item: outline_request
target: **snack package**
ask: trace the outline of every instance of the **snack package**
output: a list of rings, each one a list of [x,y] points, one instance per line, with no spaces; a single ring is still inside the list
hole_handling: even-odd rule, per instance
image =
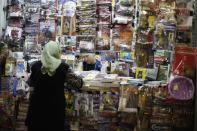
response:
[[[22,33],[22,28],[14,27],[7,26],[5,36],[7,36],[11,39],[13,40],[17,40],[21,39]]]
[[[138,100],[138,89],[136,87],[130,86],[127,87],[127,86],[124,87],[123,85],[120,90],[120,94],[121,92],[120,96],[119,105],[119,109],[118,109],[119,111],[128,112],[137,112]]]
[[[95,48],[94,47],[94,42],[92,41],[82,41],[84,40],[80,41],[79,46],[81,54],[82,53],[87,53],[94,52]]]
[[[175,55],[173,63],[173,68],[172,66],[173,74],[175,75],[179,75],[188,77],[192,79],[194,79],[196,70],[196,66],[197,62],[196,58],[197,56],[197,52],[196,48],[187,47],[179,46],[181,47],[176,47],[175,50]]]
[[[111,24],[112,18],[111,5],[109,4],[101,4],[103,5],[98,5],[97,7],[98,21],[99,24]]]
[[[132,0],[117,0],[115,6],[114,17],[113,22],[119,24],[128,24],[128,22],[132,20],[132,16],[134,15],[134,3],[136,3]]]
[[[69,35],[69,36],[77,34],[76,33],[76,19],[75,14],[73,17],[63,16],[61,18],[61,34],[64,35]]]
[[[114,29],[113,27],[112,39],[113,45],[112,45],[113,47],[111,48],[115,50],[113,51],[131,51],[132,38],[133,34],[132,28],[130,24],[126,25],[115,25]]]
[[[55,40],[55,33],[56,25],[55,20],[51,19],[47,20],[45,20],[40,22],[40,30],[39,28],[40,32],[39,35],[39,39],[38,43],[40,44],[41,43],[45,43],[47,35],[48,35],[48,31],[50,31],[52,34],[53,39]]]
[[[110,28],[108,26],[100,25],[99,25],[97,33],[97,39],[96,46],[96,50],[110,50],[110,35],[111,37],[110,32],[111,31]]]

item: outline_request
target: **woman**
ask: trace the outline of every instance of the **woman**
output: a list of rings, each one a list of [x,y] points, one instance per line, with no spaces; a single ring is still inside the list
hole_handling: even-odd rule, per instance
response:
[[[28,131],[64,131],[65,129],[69,130],[68,127],[65,127],[65,106],[64,87],[66,83],[66,87],[74,87],[77,89],[81,88],[83,83],[81,78],[76,76],[74,73],[72,73],[67,64],[61,62],[60,56],[61,54],[61,50],[57,43],[52,41],[49,41],[44,47],[42,52],[41,61],[36,62],[32,65],[31,70],[32,72],[28,81],[29,85],[34,88],[33,92],[30,98],[30,102],[26,120],[26,124],[28,127]]]

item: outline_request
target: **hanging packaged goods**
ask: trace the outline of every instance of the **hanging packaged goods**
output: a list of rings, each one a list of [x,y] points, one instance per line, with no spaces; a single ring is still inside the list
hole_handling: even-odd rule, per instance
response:
[[[196,81],[197,49],[191,45],[194,39],[194,16],[196,12],[193,0],[8,0],[7,13],[7,25],[3,39],[0,46],[0,56],[0,76],[4,87],[0,89],[12,96],[12,99],[0,94],[0,114],[8,114],[12,117],[13,106],[12,100],[18,102],[19,98],[25,99],[29,97],[30,88],[25,83],[32,64],[41,59],[41,54],[44,46],[50,40],[57,42],[61,48],[61,56],[62,62],[66,62],[75,73],[83,78],[84,84],[81,90],[76,90],[68,88],[65,89],[65,107],[66,123],[70,126],[72,130],[87,131],[159,131],[192,131],[194,127],[194,102]],[[5,121],[0,118],[0,130]]]

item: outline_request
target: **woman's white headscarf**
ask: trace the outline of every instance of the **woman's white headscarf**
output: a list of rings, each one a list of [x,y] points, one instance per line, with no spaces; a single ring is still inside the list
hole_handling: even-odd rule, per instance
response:
[[[61,49],[59,45],[55,42],[54,41],[50,41],[44,46],[41,58],[42,68],[41,67],[42,74],[49,74],[47,75],[52,76],[54,75],[56,70],[59,66],[61,63],[61,58],[60,60],[61,54]]]

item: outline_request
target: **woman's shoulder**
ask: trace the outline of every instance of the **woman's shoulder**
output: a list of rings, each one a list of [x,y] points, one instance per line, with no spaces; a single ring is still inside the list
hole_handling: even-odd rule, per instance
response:
[[[60,67],[59,65],[59,70],[64,71],[64,72],[68,70],[69,69],[69,65],[64,62],[61,62]]]
[[[32,63],[31,64],[32,69],[33,68],[37,68],[42,66],[42,65],[41,61],[36,61]]]

